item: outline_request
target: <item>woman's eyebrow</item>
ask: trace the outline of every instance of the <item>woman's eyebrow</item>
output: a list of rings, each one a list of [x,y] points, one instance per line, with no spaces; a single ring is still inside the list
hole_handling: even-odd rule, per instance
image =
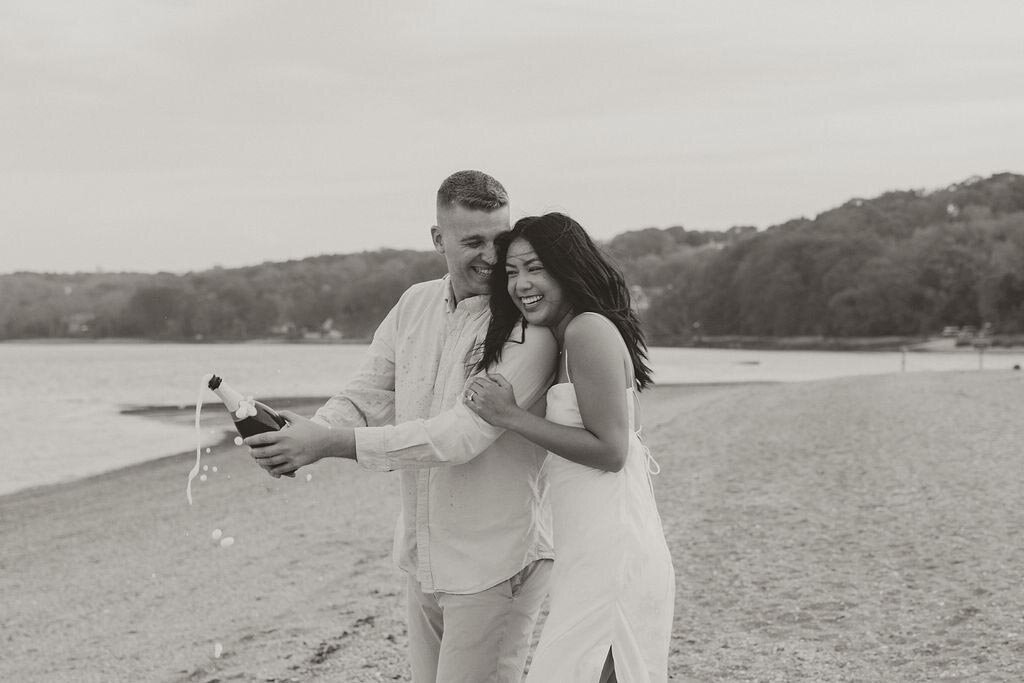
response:
[[[528,258],[518,257],[520,256],[506,256],[506,265],[511,261],[515,261],[523,265],[528,265],[540,261],[539,256],[533,255]]]

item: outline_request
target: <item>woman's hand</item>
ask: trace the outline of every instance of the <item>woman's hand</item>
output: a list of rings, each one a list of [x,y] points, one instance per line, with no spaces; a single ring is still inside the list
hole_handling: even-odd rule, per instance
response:
[[[521,411],[515,400],[512,385],[500,374],[472,377],[465,386],[463,397],[465,405],[487,422],[497,427],[508,428],[513,417]]]

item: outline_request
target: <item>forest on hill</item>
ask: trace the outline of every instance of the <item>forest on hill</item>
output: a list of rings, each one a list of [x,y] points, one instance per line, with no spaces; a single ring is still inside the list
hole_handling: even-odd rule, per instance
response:
[[[653,344],[686,344],[705,336],[812,337],[929,336],[948,326],[972,326],[1010,335],[1024,333],[1024,176],[1006,173],[971,179],[941,189],[892,191],[870,199],[855,198],[812,219],[800,218],[762,230],[739,226],[726,231],[646,228],[622,233],[602,244],[627,273]],[[443,274],[444,262],[435,252],[387,249],[182,274],[96,273],[19,273],[0,275],[0,339],[53,338],[135,338],[169,340],[236,340],[273,337],[366,340],[406,286]]]

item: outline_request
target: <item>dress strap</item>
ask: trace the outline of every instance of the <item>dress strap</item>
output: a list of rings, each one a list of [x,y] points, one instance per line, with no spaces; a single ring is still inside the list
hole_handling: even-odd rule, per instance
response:
[[[642,427],[640,427],[635,432],[645,454],[645,466],[649,475],[658,475],[661,471],[660,465],[656,460],[651,452],[644,439],[642,432]]]
[[[652,501],[657,499],[653,480],[653,476],[658,475],[661,470],[660,466],[653,456],[642,435],[642,428],[636,430],[635,434],[642,449],[644,459],[645,473],[652,498]],[[654,507],[660,526],[663,523],[655,502]]]

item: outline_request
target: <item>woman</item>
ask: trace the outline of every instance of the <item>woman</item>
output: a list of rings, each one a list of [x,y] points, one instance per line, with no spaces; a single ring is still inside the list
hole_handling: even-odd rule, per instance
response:
[[[546,468],[553,514],[556,558],[551,581],[550,610],[527,682],[665,681],[674,599],[674,574],[654,498],[650,476],[657,467],[640,438],[635,392],[651,383],[644,339],[622,275],[606,260],[580,225],[569,217],[556,213],[522,219],[498,244],[497,266],[492,273],[491,321],[478,370],[486,369],[499,358],[502,346],[519,321],[551,328],[561,351],[558,381],[548,391],[546,419],[517,407],[510,384],[500,375],[479,375],[468,382],[463,398],[466,405],[490,424],[514,431],[549,450]]]

